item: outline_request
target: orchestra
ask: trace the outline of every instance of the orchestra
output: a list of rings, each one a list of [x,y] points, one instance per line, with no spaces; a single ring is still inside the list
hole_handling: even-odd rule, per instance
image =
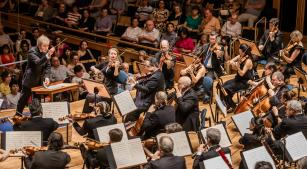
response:
[[[86,9],[88,15],[92,17],[90,10],[97,2],[76,2],[70,6],[65,2],[61,3],[55,16],[66,19],[60,24],[53,24],[54,18],[45,21],[33,28],[39,32],[28,38],[26,30],[22,29],[23,33],[22,42],[18,38],[19,51],[24,45],[31,46],[28,42],[37,41],[28,51],[23,51],[27,57],[19,60],[9,58],[7,50],[14,51],[13,41],[15,34],[5,32],[14,24],[1,15],[0,24],[0,112],[0,168],[17,168],[15,163],[20,159],[21,168],[34,169],[94,168],[179,169],[217,168],[222,169],[306,169],[307,161],[307,142],[306,56],[304,44],[304,24],[300,23],[287,34],[284,20],[280,13],[262,18],[267,12],[259,13],[264,9],[265,0],[248,0],[234,9],[233,4],[241,4],[235,0],[214,3],[197,0],[190,0],[186,2],[137,0],[136,4],[128,6],[122,12],[100,19],[100,25],[113,25],[105,37],[79,28],[79,20],[87,22],[80,13]],[[145,25],[137,26],[137,31],[129,31],[137,38],[133,43],[116,36],[132,22],[140,20],[139,15],[148,15]],[[121,5],[120,1],[103,4],[101,11],[107,11],[108,5],[116,12]],[[162,38],[170,33],[163,29],[158,29],[159,24],[172,25],[171,33],[174,38]],[[47,12],[43,7],[59,3],[43,1],[39,6],[42,13]],[[169,20],[169,14],[183,21],[184,25],[174,24]],[[52,71],[51,61],[68,72]],[[72,27],[65,24],[68,18],[76,20],[76,26]],[[15,2],[5,2],[0,3],[1,8],[11,7]],[[4,16],[11,13],[13,19],[15,9],[8,12],[1,12]],[[255,159],[247,158],[248,152],[253,152]],[[249,38],[249,31],[255,31],[254,38]],[[56,80],[52,79],[63,73],[65,77]],[[183,8],[177,17],[176,7]],[[87,27],[97,26],[93,15],[93,23]],[[22,62],[26,67],[22,70],[18,70]],[[164,18],[162,23],[157,23],[157,18]],[[164,4],[163,10],[159,8],[159,4]],[[194,16],[196,7],[199,13]],[[132,15],[134,9],[138,15]],[[56,103],[52,100],[56,94]]]

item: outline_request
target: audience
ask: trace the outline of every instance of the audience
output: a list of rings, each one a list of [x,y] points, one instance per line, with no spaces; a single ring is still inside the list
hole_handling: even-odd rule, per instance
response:
[[[51,72],[50,81],[52,82],[61,81],[63,80],[68,76],[69,72],[66,66],[60,64],[59,58],[57,57],[52,57],[52,61]]]
[[[67,18],[65,18],[64,22],[65,20],[65,22],[68,26],[69,27],[76,28],[79,23],[80,18],[81,20],[81,15],[78,10],[78,7],[74,5],[72,6],[72,10],[67,13]]]
[[[11,92],[11,93],[5,96],[4,102],[0,108],[5,109],[15,109],[17,108],[17,104],[19,99],[21,95],[19,91],[19,86],[17,81],[13,79],[14,80],[11,80],[10,84],[9,84]]]
[[[9,72],[8,71],[4,71],[3,73],[2,71],[1,78],[2,82],[0,84],[0,99],[2,95],[2,97],[3,97],[11,93],[10,87],[9,85],[11,81],[11,76]]]
[[[237,38],[237,37],[241,36],[241,34],[242,28],[241,23],[238,22],[238,15],[234,13],[235,14],[232,14],[228,21],[224,24],[221,31],[221,35],[224,36],[228,36],[233,38]]]
[[[238,18],[240,22],[248,22],[248,26],[251,27],[255,26],[254,25],[254,22],[257,20],[265,6],[266,0],[247,0],[245,7],[245,12],[238,16],[240,17]]]
[[[131,27],[128,27],[124,33],[121,37],[121,39],[129,42],[136,43],[138,42],[138,36],[141,34],[142,30],[138,25],[139,25],[139,22],[137,18],[133,18],[132,20]]]
[[[164,32],[166,24],[166,22],[169,16],[169,12],[166,8],[165,10],[165,4],[164,0],[160,0],[159,3],[159,7],[154,9],[153,13],[151,14],[153,14],[153,18],[155,22],[155,26],[160,32]]]
[[[190,36],[189,38],[189,34],[188,29],[187,29],[183,27],[184,28],[179,29],[178,34],[179,38],[176,42],[174,47],[173,52],[178,53],[190,53],[194,50],[195,46],[193,39]]]
[[[148,0],[141,0],[140,6],[137,9],[135,16],[139,18],[141,28],[142,27],[143,27],[146,21],[152,18],[150,17],[153,11],[153,9],[149,4]]]
[[[160,33],[158,29],[156,29],[154,24],[153,20],[147,20],[146,23],[145,28],[138,37],[139,43],[140,44],[147,46],[154,47],[158,47],[158,44],[160,40]]]
[[[184,24],[184,23],[186,19],[186,17],[183,13],[181,8],[179,4],[175,4],[174,6],[173,4],[173,10],[168,19],[169,22],[173,23],[175,27],[179,26],[183,24]]]
[[[212,32],[214,31],[218,33],[220,32],[221,27],[220,22],[217,18],[213,16],[212,11],[209,9],[205,9],[205,16],[203,20],[202,21],[200,28],[200,33],[202,33],[208,35]]]
[[[197,35],[199,31],[199,27],[202,21],[200,14],[199,16],[200,12],[200,9],[197,7],[193,7],[192,10],[191,15],[187,17],[187,18],[183,26],[188,29],[189,32],[192,33],[194,38],[198,36]]]
[[[171,22],[170,22],[166,24],[166,27],[167,29],[165,33],[162,33],[161,40],[162,42],[162,40],[166,40],[168,41],[171,48],[174,46],[177,40],[177,33],[175,31],[175,27],[173,23]]]
[[[100,15],[96,20],[96,22],[94,28],[95,33],[102,35],[108,35],[106,34],[110,33],[112,26],[112,20],[111,16],[108,15],[108,9],[105,9],[105,8],[101,10]]]
[[[84,9],[83,14],[79,22],[79,26],[78,24],[80,30],[82,31],[91,32],[94,30],[95,23],[95,21],[96,23],[95,18],[91,17],[90,14],[89,10],[85,10]]]
[[[35,18],[36,17],[40,19],[44,19],[42,20],[47,21],[51,19],[54,13],[54,11],[52,7],[52,6],[49,5],[48,0],[42,0],[41,3],[38,8],[35,14]]]
[[[0,62],[0,63],[4,64],[8,64],[13,62],[15,61],[15,57],[14,57],[13,53],[12,53],[10,48],[9,45],[6,44],[2,46],[2,52],[0,56],[1,61]],[[12,69],[16,66],[14,65],[5,66],[8,67],[6,68]]]
[[[21,29],[19,33],[18,39],[17,39],[15,44],[16,48],[16,52],[18,52],[23,49],[20,48],[22,48],[21,45],[21,41],[23,41],[24,40],[28,42],[29,45],[31,42],[30,40],[26,38],[27,33],[26,32],[25,30]]]

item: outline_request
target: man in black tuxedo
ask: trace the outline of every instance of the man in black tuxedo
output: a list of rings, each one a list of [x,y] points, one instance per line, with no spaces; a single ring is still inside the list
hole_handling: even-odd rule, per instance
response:
[[[28,56],[28,61],[26,69],[23,77],[22,84],[22,89],[21,96],[18,102],[17,107],[17,111],[16,115],[21,115],[22,112],[27,103],[29,98],[31,95],[31,88],[34,87],[39,86],[43,84],[47,86],[48,86],[50,82],[49,78],[51,73],[51,68],[50,59],[55,50],[55,48],[54,47],[49,50],[48,50],[50,42],[50,41],[47,36],[41,35],[37,40],[37,46],[31,49],[30,50]]]
[[[176,122],[177,122],[182,125],[184,130],[187,131],[197,131],[199,126],[198,117],[199,110],[198,103],[198,98],[196,93],[195,92],[191,87],[191,80],[188,76],[183,76],[179,78],[178,82],[178,86],[175,86],[176,92],[176,100],[175,98],[176,106]]]
[[[15,124],[13,127],[15,131],[42,131],[44,144],[45,143],[47,143],[49,135],[58,128],[59,124],[51,118],[42,118],[42,107],[40,103],[37,99],[34,99],[29,107],[31,114],[31,119],[26,121],[24,121],[19,124]]]
[[[48,139],[48,150],[46,151],[39,151],[35,153],[33,157],[27,157],[25,162],[27,169],[65,169],[65,167],[71,160],[70,156],[65,152],[60,151],[60,150],[63,146],[63,138],[61,134],[56,132],[52,132],[54,133],[51,133]]]
[[[149,109],[146,114],[143,125],[142,125],[140,133],[144,133],[142,139],[147,139],[153,137],[162,132],[166,125],[170,123],[174,123],[175,121],[175,110],[173,106],[169,105],[167,105],[167,95],[164,91],[159,91],[158,93],[157,91],[155,98],[155,102]]]
[[[93,130],[99,127],[115,124],[117,123],[117,121],[115,117],[110,113],[110,105],[106,102],[102,101],[102,102],[97,103],[97,107],[99,107],[99,114],[94,118],[90,118],[85,120],[82,127],[76,122],[73,122],[73,126],[80,135],[82,135],[82,136],[87,134],[87,137],[91,139],[95,139],[94,131]],[[73,119],[68,119],[71,121],[73,121]]]
[[[135,103],[138,109],[134,112],[131,113],[126,116],[125,121],[125,122],[132,121],[136,121],[141,113],[148,110],[149,107],[154,103],[154,99],[156,92],[165,90],[164,89],[165,85],[164,77],[161,70],[158,68],[158,64],[159,64],[156,58],[152,58],[150,59],[145,61],[144,63],[146,67],[146,69],[151,73],[148,76],[138,81],[132,80],[130,80],[131,88],[135,88],[137,91],[135,101]]]
[[[230,149],[227,147],[222,147],[219,145],[221,138],[221,134],[219,130],[215,128],[210,128],[206,130],[207,139],[207,143],[206,145],[208,148],[209,149],[205,150],[205,146],[204,144],[201,144],[198,148],[193,164],[193,169],[200,169],[200,165],[204,165],[202,164],[201,163],[205,160],[207,160],[218,156],[222,156],[222,154],[226,155],[231,153]],[[231,161],[227,161],[229,162],[224,161],[226,164]]]
[[[159,149],[154,155],[151,159],[151,161],[143,168],[146,169],[186,169],[186,167],[185,158],[181,156],[174,156],[172,152],[173,152],[174,144],[172,139],[168,136],[162,136],[159,140]]]

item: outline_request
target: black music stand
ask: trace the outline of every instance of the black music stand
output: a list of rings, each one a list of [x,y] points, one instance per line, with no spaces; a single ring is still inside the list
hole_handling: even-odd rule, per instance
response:
[[[299,69],[295,67],[294,68],[295,74],[297,75],[299,87],[298,88],[298,101],[300,97],[301,88],[301,86],[304,92],[304,86],[306,89],[307,85],[307,82],[306,73]]]

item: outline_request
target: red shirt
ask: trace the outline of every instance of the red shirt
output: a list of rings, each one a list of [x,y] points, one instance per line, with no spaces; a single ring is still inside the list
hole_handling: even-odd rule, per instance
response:
[[[5,55],[1,55],[0,57],[2,64],[4,64],[11,63],[15,61],[15,58],[13,54],[3,54]],[[8,67],[12,67],[15,65],[9,65],[11,66],[6,66]]]

